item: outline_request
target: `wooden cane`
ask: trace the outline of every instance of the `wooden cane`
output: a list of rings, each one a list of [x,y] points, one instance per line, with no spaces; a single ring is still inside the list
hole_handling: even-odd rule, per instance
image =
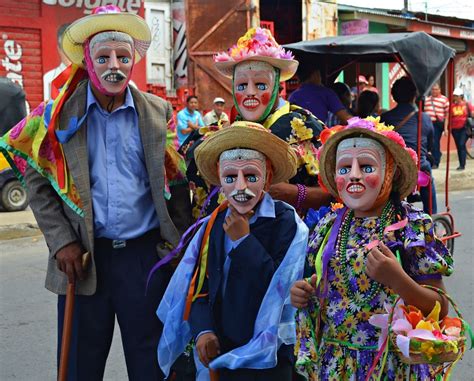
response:
[[[67,287],[65,307],[63,327],[62,336],[61,347],[60,362],[58,380],[61,381],[67,381],[67,375],[69,355],[71,337],[75,295],[75,282],[71,283],[68,283]]]
[[[67,285],[65,306],[63,327],[61,345],[60,363],[58,375],[58,381],[66,381],[67,377],[69,354],[71,339],[74,310],[75,292],[75,281]],[[90,253],[87,252],[82,255],[82,268],[86,271],[90,260]]]

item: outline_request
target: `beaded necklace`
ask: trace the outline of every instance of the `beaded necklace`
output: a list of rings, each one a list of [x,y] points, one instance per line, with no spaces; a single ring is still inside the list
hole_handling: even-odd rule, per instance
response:
[[[350,210],[347,214],[338,235],[336,249],[341,265],[341,274],[346,287],[346,291],[348,296],[351,300],[355,300],[355,295],[351,290],[351,286],[349,280],[348,262],[346,253],[351,223],[354,216],[354,211]],[[394,209],[392,203],[389,201],[385,206],[380,217],[379,232],[379,239],[382,240],[384,230],[393,215]],[[376,294],[383,286],[379,283],[373,280],[372,279],[370,288],[368,292],[364,293],[364,297],[368,302],[372,301]]]

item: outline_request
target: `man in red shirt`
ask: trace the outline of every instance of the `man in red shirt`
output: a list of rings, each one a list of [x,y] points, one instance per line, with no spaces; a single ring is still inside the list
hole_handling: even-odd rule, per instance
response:
[[[465,128],[467,119],[470,114],[469,105],[463,100],[463,90],[460,88],[456,88],[453,92],[453,103],[451,106],[451,132],[455,141],[458,154],[459,164],[458,170],[464,170],[465,168],[467,151],[466,150],[466,142],[467,136]]]
[[[430,117],[433,123],[434,128],[433,155],[435,161],[432,166],[432,170],[438,168],[442,154],[440,148],[440,142],[442,134],[447,135],[448,127],[449,100],[446,96],[442,95],[439,83],[435,83],[431,90],[431,96],[426,97],[424,106],[424,110]]]

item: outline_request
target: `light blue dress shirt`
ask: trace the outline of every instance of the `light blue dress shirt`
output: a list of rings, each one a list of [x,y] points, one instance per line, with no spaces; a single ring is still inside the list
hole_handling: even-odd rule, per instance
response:
[[[138,237],[150,230],[159,226],[159,222],[152,197],[138,122],[138,117],[130,90],[126,90],[125,103],[111,113],[103,110],[95,98],[89,85],[87,95],[87,142],[90,176],[91,193],[94,215],[94,231],[95,237],[126,240]]]
[[[201,128],[204,124],[201,114],[196,110],[190,113],[187,107],[177,113],[177,130],[178,144],[181,146],[189,135],[189,133],[183,135],[182,130],[188,128],[188,121],[191,121],[193,123],[197,123]]]

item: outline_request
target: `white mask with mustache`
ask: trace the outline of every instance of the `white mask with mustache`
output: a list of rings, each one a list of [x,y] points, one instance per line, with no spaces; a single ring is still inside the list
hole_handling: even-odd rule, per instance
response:
[[[238,202],[242,202],[247,201],[257,196],[256,195],[256,194],[251,191],[250,189],[246,188],[243,190],[238,190],[234,189],[230,194],[229,197],[235,198],[233,199]],[[242,198],[242,201],[239,201],[239,198]]]
[[[107,77],[110,75],[114,75],[116,76],[116,80],[110,82],[119,82],[125,79],[126,79],[126,74],[125,74],[120,70],[111,70],[109,69],[101,75],[101,78],[105,80],[107,80]]]

